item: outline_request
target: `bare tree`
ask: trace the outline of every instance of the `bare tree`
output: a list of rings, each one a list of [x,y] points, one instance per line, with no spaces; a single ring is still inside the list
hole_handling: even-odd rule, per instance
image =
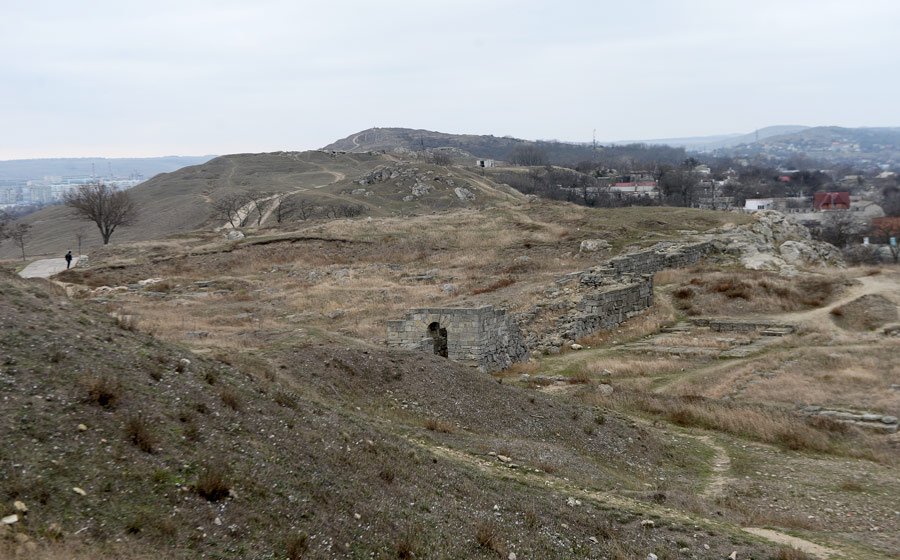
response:
[[[226,220],[235,228],[244,226],[249,216],[249,212],[243,211],[244,207],[252,201],[251,197],[244,192],[226,194],[212,203],[213,210],[215,215],[220,218]]]
[[[75,236],[77,243],[78,251],[78,255],[82,255],[82,245],[84,238],[85,234],[84,232],[84,228],[80,228],[76,231]]]
[[[514,148],[510,156],[510,160],[515,164],[529,166],[535,166],[544,165],[547,160],[546,154],[543,149],[535,145],[525,144],[520,144]]]
[[[279,224],[296,216],[302,220],[306,220],[312,216],[314,209],[312,203],[305,199],[293,196],[293,193],[284,193],[279,195],[275,202],[274,214],[277,223]]]
[[[302,220],[306,220],[312,217],[315,213],[315,206],[307,199],[300,198],[298,199],[293,199],[295,202],[295,212],[298,218]]]
[[[844,248],[856,237],[860,234],[861,226],[857,223],[849,212],[837,210],[838,211],[831,211],[822,219],[820,227],[818,231],[818,237],[822,240],[832,244],[839,248]]]
[[[104,184],[81,185],[77,190],[68,192],[64,198],[64,204],[75,210],[76,214],[95,223],[100,231],[104,245],[108,244],[111,236],[117,227],[131,225],[138,215],[137,209],[129,193],[125,191],[118,191]]]
[[[256,214],[257,218],[257,226],[260,227],[264,214],[265,202],[273,197],[270,193],[262,192],[258,192],[251,194],[248,193],[249,202]],[[248,219],[250,213],[248,211]]]
[[[30,232],[32,225],[21,223],[10,228],[7,234],[20,249],[22,256],[22,260],[26,261],[26,252],[25,254],[26,245],[30,237]]]

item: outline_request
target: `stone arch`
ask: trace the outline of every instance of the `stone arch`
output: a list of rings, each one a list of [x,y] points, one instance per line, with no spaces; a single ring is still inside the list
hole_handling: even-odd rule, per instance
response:
[[[446,328],[442,328],[439,322],[435,321],[428,325],[428,334],[433,342],[433,348],[434,354],[444,357],[448,357],[448,345],[447,340],[448,336]]]

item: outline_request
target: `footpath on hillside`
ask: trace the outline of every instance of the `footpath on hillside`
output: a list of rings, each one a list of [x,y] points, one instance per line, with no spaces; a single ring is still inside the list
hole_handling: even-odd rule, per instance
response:
[[[53,275],[66,270],[66,260],[63,258],[54,258],[50,259],[40,259],[28,264],[23,270],[19,272],[19,276],[26,278],[48,278]],[[72,264],[73,267],[77,264],[79,258],[74,258]]]

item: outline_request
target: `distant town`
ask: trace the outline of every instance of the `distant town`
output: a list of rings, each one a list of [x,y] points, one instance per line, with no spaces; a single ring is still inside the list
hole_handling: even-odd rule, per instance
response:
[[[66,193],[74,190],[83,185],[101,183],[112,187],[118,190],[124,190],[135,186],[146,180],[141,173],[134,173],[126,177],[114,176],[45,176],[39,179],[21,181],[13,180],[0,180],[0,209],[34,206],[41,206],[60,203],[63,199]]]

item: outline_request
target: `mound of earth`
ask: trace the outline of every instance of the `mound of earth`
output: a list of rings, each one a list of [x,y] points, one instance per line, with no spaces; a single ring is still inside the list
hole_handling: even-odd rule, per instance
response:
[[[870,331],[898,321],[898,314],[897,305],[889,299],[881,295],[875,294],[869,294],[860,297],[848,303],[832,309],[830,313],[833,323],[844,329],[858,331]]]

